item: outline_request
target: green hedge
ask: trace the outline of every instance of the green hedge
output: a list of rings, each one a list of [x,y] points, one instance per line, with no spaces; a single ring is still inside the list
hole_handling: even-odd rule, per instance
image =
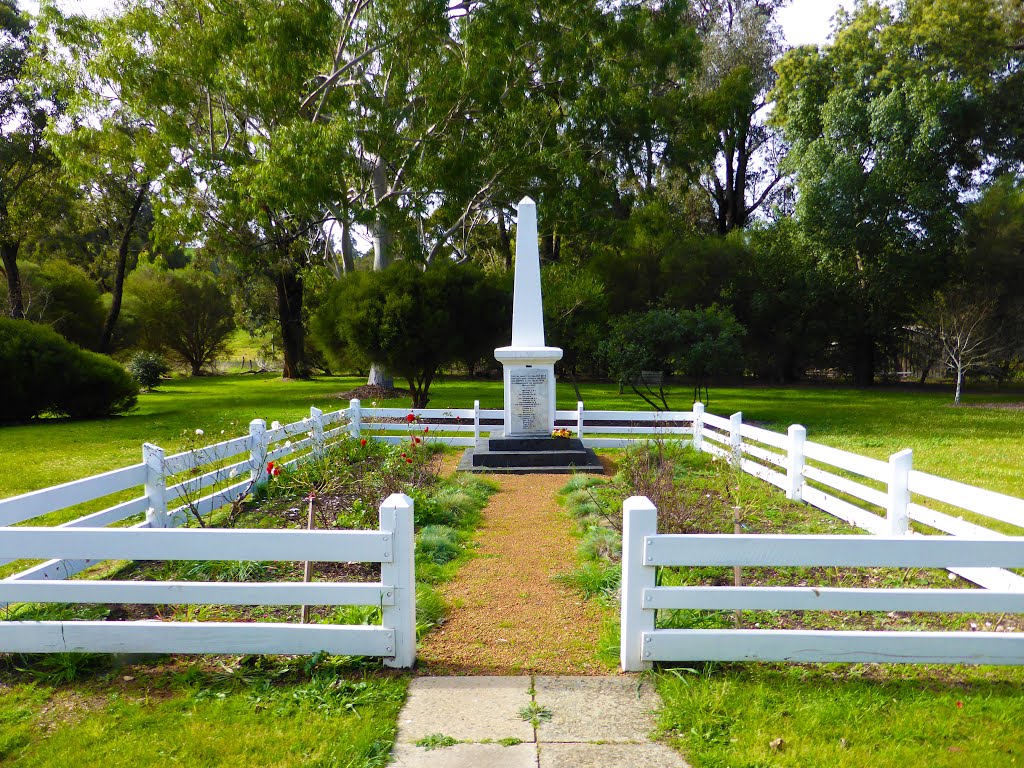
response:
[[[0,421],[21,421],[45,414],[85,418],[102,417],[124,412],[136,406],[138,385],[121,366],[106,356],[84,350],[72,344],[48,327],[22,320],[0,319]]]

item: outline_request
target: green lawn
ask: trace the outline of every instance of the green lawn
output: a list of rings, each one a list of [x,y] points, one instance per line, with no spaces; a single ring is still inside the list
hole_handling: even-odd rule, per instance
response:
[[[658,687],[665,703],[660,723],[670,741],[679,747],[696,768],[866,768],[904,768],[911,765],[933,768],[994,768],[1024,764],[1024,745],[1019,724],[1024,720],[1024,668],[966,668],[881,665],[748,665],[710,666],[702,673],[668,672],[657,674]]]
[[[131,666],[99,675],[84,674],[68,685],[44,679],[24,683],[25,673],[15,674],[6,685],[0,675],[0,764],[16,768],[70,765],[115,768],[170,764],[219,768],[339,766],[374,768],[385,765],[395,735],[398,712],[405,698],[407,678],[340,669],[304,674],[300,667],[307,659],[274,661],[265,658],[247,666],[237,658],[225,658],[222,668],[182,662],[169,666]]]
[[[952,407],[946,390],[882,389],[867,391],[835,387],[761,388],[712,388],[709,412],[725,416],[740,409],[746,418],[782,432],[791,422],[806,425],[810,439],[881,459],[908,446],[915,450],[915,468],[1011,494],[1024,496],[1024,410]],[[0,497],[15,495],[140,461],[142,441],[151,441],[172,452],[181,448],[198,427],[204,429],[206,441],[243,434],[250,420],[256,417],[285,422],[307,416],[310,405],[333,411],[348,404],[334,396],[365,382],[357,377],[323,377],[309,382],[283,381],[274,374],[174,379],[153,393],[141,394],[138,409],[123,417],[85,423],[50,418],[29,425],[0,427],[0,455],[6,459],[0,478]],[[433,386],[430,407],[463,409],[479,398],[483,408],[502,408],[501,383],[445,379]],[[583,384],[582,393],[588,409],[647,410],[646,404],[631,392],[618,396],[615,384]],[[558,407],[575,408],[576,397],[569,382],[558,383]],[[966,402],[1024,400],[1024,393],[993,396],[969,395]],[[687,409],[690,391],[679,387],[669,396],[672,407]],[[379,404],[407,406],[406,399]]]

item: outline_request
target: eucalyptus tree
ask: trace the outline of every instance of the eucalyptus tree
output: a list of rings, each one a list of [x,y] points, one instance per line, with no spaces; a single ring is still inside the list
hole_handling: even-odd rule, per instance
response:
[[[772,118],[792,147],[786,165],[794,174],[797,192],[796,218],[806,237],[816,245],[819,267],[835,287],[837,338],[858,385],[872,383],[881,349],[906,323],[911,308],[940,286],[948,273],[964,201],[984,178],[989,138],[986,113],[1013,56],[995,0],[900,0],[894,8],[875,2],[861,3],[851,15],[840,14],[834,45],[824,48],[805,47],[792,51],[780,60],[774,95],[777,105]]]
[[[702,139],[708,150],[698,168],[699,184],[710,206],[715,228],[719,234],[746,227],[751,217],[777,199],[784,176],[779,165],[785,148],[777,131],[767,124],[766,116],[770,102],[768,95],[777,80],[773,64],[785,50],[784,35],[774,14],[790,0],[695,0],[691,12],[702,43],[701,62],[696,87],[700,97],[698,101],[706,126]]]
[[[0,0],[0,124],[0,260],[6,281],[8,314],[15,319],[25,315],[18,261],[26,220],[31,219],[40,195],[45,196],[46,175],[56,166],[53,156],[45,140],[44,131],[55,105],[25,78],[34,52],[32,48],[32,24],[27,15],[19,11],[15,0]]]
[[[216,237],[229,248],[240,269],[265,276],[274,283],[283,344],[285,377],[305,376],[302,271],[306,261],[305,240],[321,221],[321,201],[329,194],[331,177],[325,170],[337,161],[337,150],[352,138],[345,123],[313,124],[303,110],[303,98],[334,51],[339,17],[333,5],[325,0],[276,2],[261,0],[228,6],[203,0],[137,0],[127,3],[119,13],[96,22],[92,31],[96,45],[81,62],[89,77],[109,91],[122,126],[132,126],[128,139],[133,162],[139,163],[138,178],[150,186],[159,237],[178,242]]]

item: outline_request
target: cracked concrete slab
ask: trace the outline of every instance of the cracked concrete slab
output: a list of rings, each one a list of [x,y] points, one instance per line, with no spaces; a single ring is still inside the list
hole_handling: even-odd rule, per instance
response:
[[[410,744],[398,744],[393,752],[391,768],[483,768],[537,768],[536,744],[526,743],[507,747],[497,744],[458,744],[450,747],[431,750],[427,750]]]
[[[631,677],[595,677],[573,676],[549,677],[537,676],[535,680],[535,700],[539,706],[547,708],[552,713],[549,721],[541,723],[537,730],[537,741],[542,742],[583,742],[640,743],[647,742],[654,725],[652,713],[658,706],[657,694],[649,683],[641,683]]]
[[[636,744],[610,744],[542,743],[538,746],[539,752],[539,768],[622,768],[689,768],[688,764],[675,752],[665,745],[652,743]]]
[[[410,743],[432,734],[441,734],[463,741],[477,741],[516,738],[524,742],[534,742],[534,729],[519,716],[519,711],[531,702],[529,691],[531,683],[530,677],[496,677],[423,677],[414,679],[410,685],[408,699],[399,719],[398,742]]]

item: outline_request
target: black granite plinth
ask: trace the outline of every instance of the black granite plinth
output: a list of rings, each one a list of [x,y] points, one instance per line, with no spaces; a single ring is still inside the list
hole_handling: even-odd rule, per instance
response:
[[[458,467],[461,471],[497,473],[539,473],[554,474],[578,472],[600,473],[604,470],[593,450],[585,447],[581,440],[575,438],[527,437],[501,438],[489,439],[485,448],[467,449]]]

